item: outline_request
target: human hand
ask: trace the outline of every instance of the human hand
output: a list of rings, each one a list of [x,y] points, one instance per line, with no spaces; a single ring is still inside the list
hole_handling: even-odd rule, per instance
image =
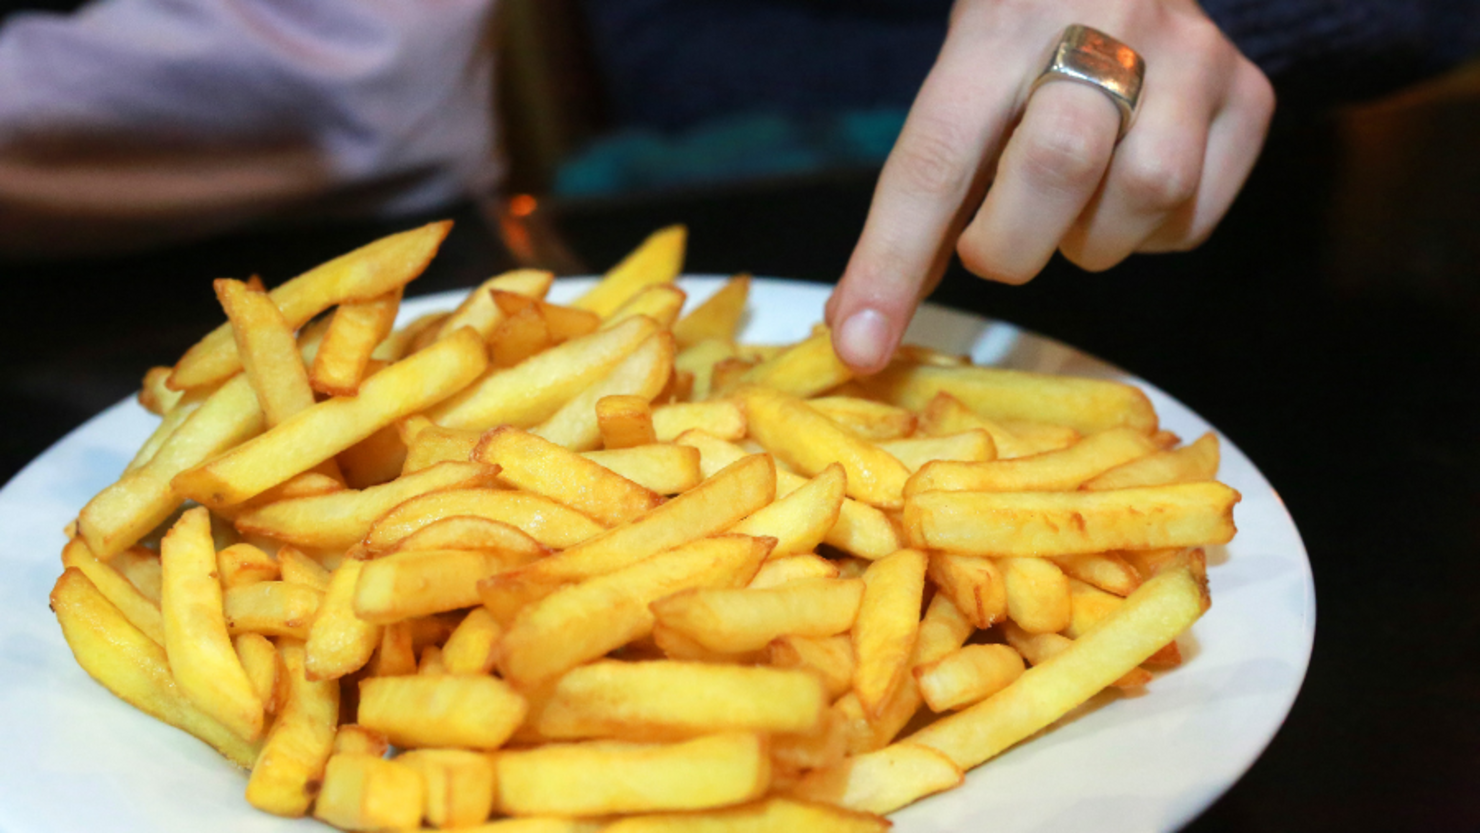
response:
[[[957,0],[944,44],[881,173],[862,234],[825,311],[838,355],[857,372],[872,373],[887,364],[920,300],[938,283],[954,247],[967,269],[988,280],[1020,285],[1038,274],[1056,250],[1087,271],[1106,270],[1134,252],[1186,251],[1202,242],[1225,214],[1258,156],[1275,102],[1271,85],[1191,0]],[[1119,144],[1120,112],[1107,94],[1087,84],[1052,80],[1027,93],[1062,30],[1074,22],[1099,29],[1138,51],[1146,64],[1139,111]]]

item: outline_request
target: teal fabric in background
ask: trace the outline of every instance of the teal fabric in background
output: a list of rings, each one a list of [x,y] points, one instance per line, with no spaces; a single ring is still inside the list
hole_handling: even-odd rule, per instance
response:
[[[631,127],[602,137],[560,166],[553,191],[557,196],[586,198],[673,190],[699,186],[879,166],[885,159],[904,122],[906,109],[893,107],[801,117],[770,113],[747,113],[721,118],[675,134]]]

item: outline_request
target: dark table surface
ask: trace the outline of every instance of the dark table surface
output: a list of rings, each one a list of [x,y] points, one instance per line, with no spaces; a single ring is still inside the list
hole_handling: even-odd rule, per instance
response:
[[[1253,769],[1188,829],[1197,831],[1480,830],[1480,517],[1480,268],[1446,259],[1469,238],[1462,231],[1439,237],[1428,257],[1381,275],[1344,253],[1364,242],[1339,227],[1343,174],[1331,129],[1310,125],[1277,133],[1233,213],[1210,242],[1192,254],[1136,258],[1104,275],[1085,275],[1058,261],[1026,288],[991,286],[955,269],[933,300],[1016,323],[1099,355],[1172,393],[1235,440],[1272,481],[1298,524],[1314,567],[1319,608],[1315,650],[1307,681],[1286,724]],[[269,285],[415,220],[248,233],[125,258],[67,264],[0,264],[0,402],[0,481],[103,407],[133,392],[145,367],[169,363],[221,317],[208,278],[260,274]],[[673,221],[689,224],[691,272],[738,271],[830,282],[841,271],[866,210],[873,175],[865,173],[689,194],[553,207],[552,220],[578,256],[594,266],[608,265],[654,228]],[[470,205],[448,209],[459,225],[414,293],[469,286],[509,263],[498,239]]]

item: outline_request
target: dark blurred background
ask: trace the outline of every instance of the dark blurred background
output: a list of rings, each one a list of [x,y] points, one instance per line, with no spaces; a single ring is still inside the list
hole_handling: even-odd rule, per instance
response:
[[[1480,378],[1480,67],[1466,64],[1391,92],[1370,84],[1345,104],[1310,73],[1276,81],[1286,101],[1247,188],[1211,241],[1191,254],[1140,256],[1104,274],[1088,275],[1059,260],[1025,288],[994,286],[953,267],[932,301],[1013,322],[1092,352],[1166,389],[1215,424],[1244,449],[1280,492],[1305,538],[1317,580],[1318,631],[1310,675],[1288,723],[1253,770],[1188,829],[1196,831],[1480,830],[1480,577]],[[690,229],[688,271],[773,275],[827,283],[838,278],[862,224],[879,164],[903,113],[897,106],[860,106],[851,121],[799,121],[742,113],[664,127],[645,120],[612,85],[593,18],[579,5],[520,0],[501,6],[499,97],[510,176],[507,190],[430,212],[458,220],[441,254],[410,294],[467,287],[515,263],[543,263],[566,272],[604,269],[661,225],[682,221]],[[99,410],[134,392],[145,368],[168,363],[222,318],[209,279],[260,274],[269,287],[375,237],[427,218],[403,218],[267,225],[126,256],[80,260],[0,260],[0,481]]]

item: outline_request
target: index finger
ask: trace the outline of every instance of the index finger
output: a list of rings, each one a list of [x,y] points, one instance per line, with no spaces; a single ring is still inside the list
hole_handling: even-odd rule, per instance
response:
[[[932,285],[948,263],[956,234],[969,208],[985,159],[995,151],[1019,94],[1016,73],[1002,69],[1015,61],[983,61],[980,35],[969,49],[954,27],[917,97],[880,175],[863,232],[827,308],[827,319],[834,333],[834,347],[841,359],[856,371],[868,374],[883,368],[898,343],[926,287]]]

